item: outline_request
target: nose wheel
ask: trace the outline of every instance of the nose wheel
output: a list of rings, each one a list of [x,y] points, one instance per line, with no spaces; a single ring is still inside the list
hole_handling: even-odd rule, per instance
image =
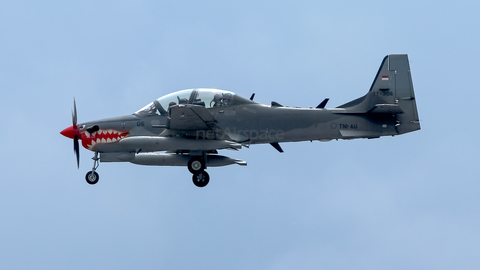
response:
[[[92,185],[96,184],[99,180],[99,176],[97,172],[93,171],[91,171],[86,174],[85,178],[88,184]]]
[[[88,184],[93,185],[99,182],[99,176],[96,170],[99,166],[99,163],[98,152],[95,152],[95,156],[92,159],[94,160],[94,164],[91,172],[90,170],[86,175],[85,178]]]

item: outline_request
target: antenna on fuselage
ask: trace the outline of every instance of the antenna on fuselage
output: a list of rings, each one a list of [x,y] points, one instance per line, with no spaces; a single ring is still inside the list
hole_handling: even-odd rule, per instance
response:
[[[329,98],[325,98],[316,108],[320,108],[323,109],[326,105],[329,100]]]

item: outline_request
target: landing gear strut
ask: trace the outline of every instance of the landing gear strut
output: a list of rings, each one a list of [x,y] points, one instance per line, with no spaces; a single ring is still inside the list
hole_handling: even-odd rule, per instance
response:
[[[189,171],[193,174],[192,179],[195,186],[200,187],[205,187],[209,182],[209,174],[205,171],[206,167],[206,164],[205,153],[203,157],[198,156],[192,157],[189,161],[187,165]]]
[[[85,178],[88,184],[92,185],[96,184],[99,180],[99,176],[96,170],[98,168],[99,164],[98,152],[95,152],[95,156],[92,159],[94,160],[94,164],[92,170],[86,174]]]

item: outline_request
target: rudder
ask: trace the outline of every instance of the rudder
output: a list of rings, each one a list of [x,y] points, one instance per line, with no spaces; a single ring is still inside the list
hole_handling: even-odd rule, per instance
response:
[[[389,55],[389,71],[394,74],[395,78],[394,84],[395,94],[395,103],[402,109],[403,113],[396,114],[397,120],[398,121],[397,130],[399,134],[415,131],[420,129],[420,125],[413,86],[408,58],[406,54],[401,55]]]

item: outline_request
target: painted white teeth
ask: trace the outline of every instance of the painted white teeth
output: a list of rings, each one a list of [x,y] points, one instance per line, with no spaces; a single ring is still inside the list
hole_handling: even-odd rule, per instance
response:
[[[124,138],[129,134],[113,129],[101,129],[95,132],[91,133],[87,131],[84,132],[86,138],[90,138],[91,140],[91,145],[86,146],[90,149],[94,148],[96,144],[101,143],[113,143],[119,141]],[[101,136],[104,135],[106,136]],[[100,138],[103,137],[105,138]]]

